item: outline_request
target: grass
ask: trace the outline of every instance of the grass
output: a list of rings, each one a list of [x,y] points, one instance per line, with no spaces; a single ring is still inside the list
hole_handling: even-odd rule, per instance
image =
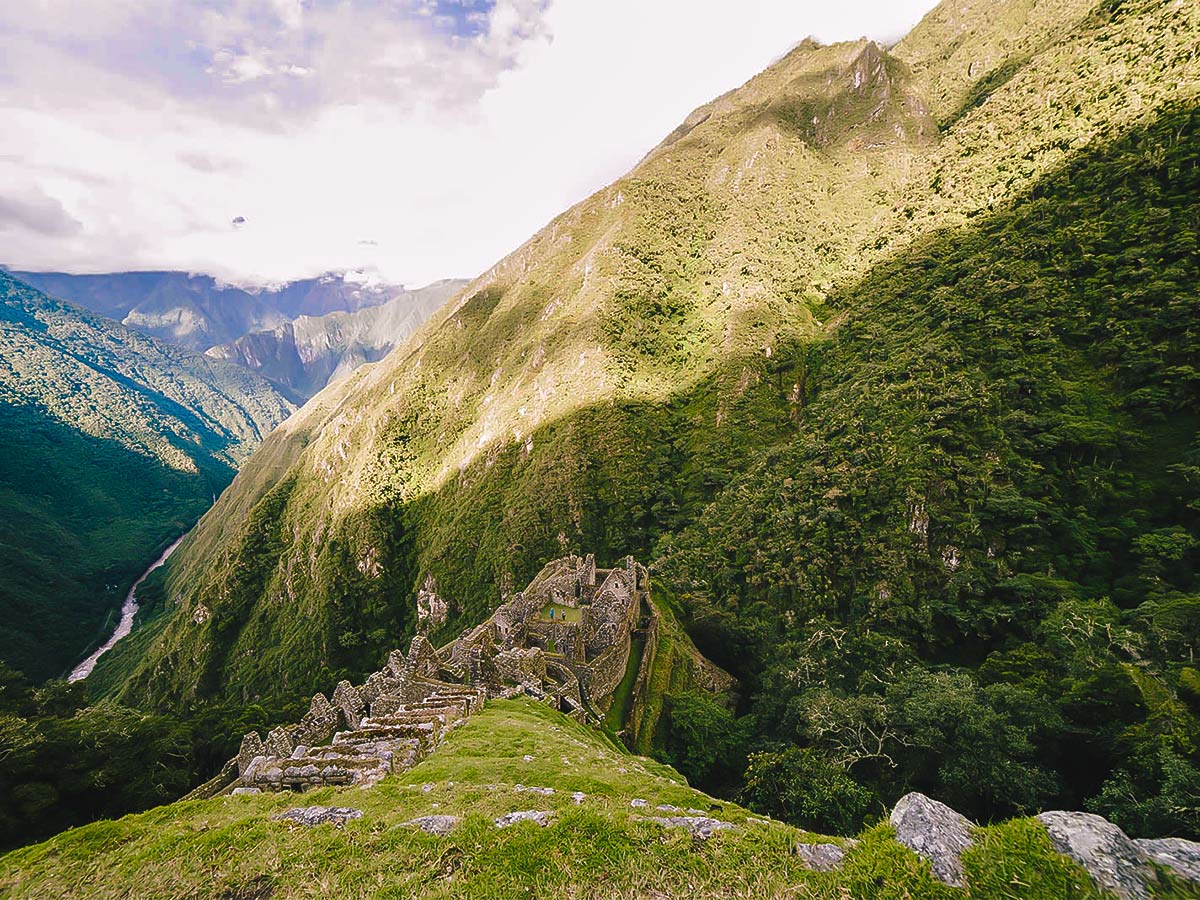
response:
[[[95,823],[0,857],[0,895],[16,898],[71,897],[254,898],[465,898],[802,897],[814,900],[952,898],[1087,900],[1102,898],[1079,868],[1052,852],[1045,833],[1027,819],[983,829],[965,859],[970,891],[948,888],[931,880],[928,864],[895,842],[885,823],[866,830],[838,873],[807,871],[792,852],[795,843],[819,838],[695,791],[673,769],[617,750],[599,734],[531,700],[494,702],[455,733],[423,764],[372,789],[324,789],[303,795],[271,794],[179,803],[122,819]],[[704,842],[644,820],[660,803],[696,810],[738,826]],[[340,828],[328,825],[308,829],[271,820],[271,816],[293,806],[319,804],[358,807],[365,816]],[[449,837],[430,836],[401,824],[428,814],[459,814],[463,821]],[[496,830],[491,819],[515,810],[550,810],[556,817],[547,829],[528,823]],[[554,787],[551,796],[521,790],[521,786]],[[1159,897],[1187,897],[1168,884]],[[646,800],[647,809],[630,805],[633,799]],[[576,790],[587,795],[577,804],[571,795]]]
[[[631,642],[631,647],[624,674],[613,695],[611,703],[605,717],[605,727],[615,733],[624,728],[632,702],[634,688],[644,652],[646,642],[644,637],[634,637]]]
[[[540,616],[543,621],[561,621],[573,623],[578,623],[582,622],[582,610],[575,607],[569,607],[553,603],[548,603],[541,611]]]

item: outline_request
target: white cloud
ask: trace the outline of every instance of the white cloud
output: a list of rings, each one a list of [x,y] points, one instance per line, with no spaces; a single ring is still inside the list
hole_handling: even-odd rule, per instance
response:
[[[445,276],[478,274],[569,205],[626,171],[695,107],[747,79],[808,34],[826,40],[899,37],[934,0],[848,0],[835,6],[790,0],[501,0],[490,9],[476,1],[393,0],[389,5],[306,0],[229,0],[201,3],[119,0],[101,16],[70,0],[44,0],[0,9],[0,195],[1,261],[17,267],[91,271],[179,267],[237,280],[282,280],[338,268],[373,266],[391,278],[417,284]]]

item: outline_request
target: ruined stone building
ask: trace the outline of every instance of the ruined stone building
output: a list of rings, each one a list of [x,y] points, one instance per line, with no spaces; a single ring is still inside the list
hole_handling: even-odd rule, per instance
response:
[[[650,602],[647,570],[629,557],[614,569],[597,569],[593,556],[569,556],[549,562],[527,587],[498,608],[489,619],[436,650],[426,635],[445,622],[447,607],[429,578],[418,595],[419,630],[406,653],[393,650],[386,666],[357,687],[342,680],[329,699],[318,693],[299,724],[274,728],[264,739],[256,733],[247,734],[237,755],[216,779],[194,792],[195,796],[259,790],[301,790],[318,785],[373,784],[389,773],[406,769],[423,759],[448,731],[478,710],[487,699],[529,694],[582,721],[600,722],[625,676],[636,634],[642,643],[655,632],[656,615]],[[635,675],[643,680],[649,663],[644,657]]]

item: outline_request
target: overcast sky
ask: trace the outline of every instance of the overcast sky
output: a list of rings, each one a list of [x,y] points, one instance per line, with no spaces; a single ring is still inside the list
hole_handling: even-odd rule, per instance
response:
[[[333,269],[367,268],[406,284],[478,274],[571,204],[618,177],[697,106],[750,78],[808,34],[826,42],[864,36],[895,41],[935,4],[931,0],[412,0],[19,0],[0,5],[0,262],[18,268],[89,272],[166,268],[205,272],[240,283],[289,280]]]

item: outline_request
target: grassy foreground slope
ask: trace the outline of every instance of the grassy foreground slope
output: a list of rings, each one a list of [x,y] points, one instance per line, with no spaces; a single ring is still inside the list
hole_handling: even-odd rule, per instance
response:
[[[447,632],[482,619],[501,593],[568,549],[652,560],[657,594],[682,609],[699,648],[742,679],[749,715],[726,731],[725,765],[801,789],[813,771],[844,787],[857,820],[914,786],[988,820],[1049,806],[1098,807],[1138,834],[1200,833],[1200,673],[1192,663],[1200,635],[1197,341],[1199,6],[1160,0],[1019,0],[944,4],[890,52],[866,42],[823,47],[807,42],[746,85],[700,109],[626,177],[570,210],[474,283],[404,346],[306,418],[306,443],[278,437],[203,523],[167,576],[181,603],[123,689],[127,703],[185,706],[217,695],[247,699],[320,689],[336,673],[363,674],[412,626],[412,592],[430,576],[454,605]],[[753,802],[774,810],[782,792],[760,788]]]
[[[838,873],[809,872],[792,852],[795,843],[819,838],[692,790],[673,769],[618,749],[599,733],[529,700],[493,702],[456,732],[423,764],[370,790],[353,789],[222,798],[181,802],[115,821],[98,822],[0,857],[0,892],[15,898],[87,897],[292,898],[509,898],[516,896],[591,898],[677,897],[946,898],[1081,900],[1103,897],[1083,871],[1053,852],[1043,829],[1034,822],[1016,821],[983,829],[965,859],[970,892],[945,887],[930,877],[928,864],[892,840],[885,824],[867,830]],[[736,826],[697,843],[684,831],[645,821],[661,804],[696,811]],[[365,815],[339,829],[329,824],[306,829],[270,818],[299,804],[360,808]],[[416,817],[433,814],[462,816],[463,822],[449,836],[431,836],[401,824]],[[549,828],[527,823],[497,830],[492,819],[522,809],[554,812]],[[553,788],[553,795],[524,791],[520,787]],[[1160,897],[1183,897],[1165,883]]]
[[[0,478],[0,604],[6,623],[0,638],[0,659],[36,679],[59,675],[103,635],[105,617],[116,608],[129,584],[161,548],[195,522],[262,438],[291,412],[292,406],[264,379],[235,367],[145,337],[78,307],[49,297],[0,272]]]

